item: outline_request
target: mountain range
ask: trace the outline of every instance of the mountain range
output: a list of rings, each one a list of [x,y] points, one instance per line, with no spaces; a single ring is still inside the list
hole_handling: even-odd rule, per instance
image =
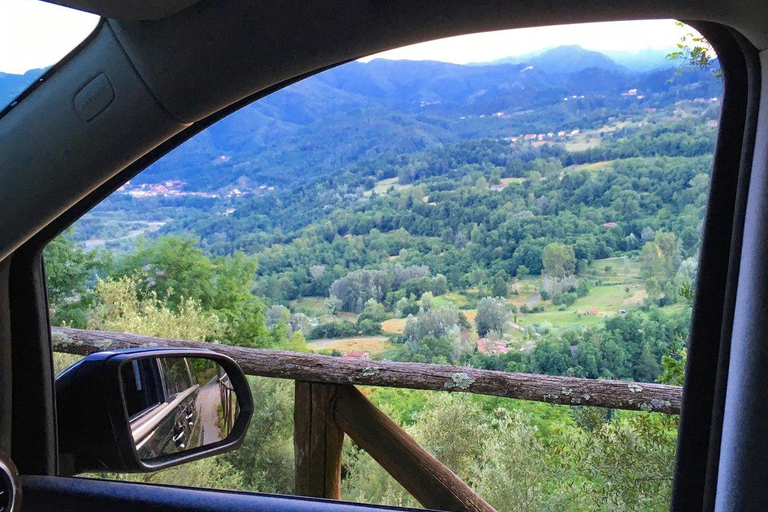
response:
[[[374,59],[368,63],[351,62],[309,78],[247,106],[196,136],[144,171],[133,183],[149,183],[172,179],[185,181],[190,190],[216,190],[238,184],[287,186],[311,176],[328,174],[356,161],[384,153],[402,154],[467,139],[602,126],[608,117],[627,110],[663,107],[681,99],[718,96],[722,84],[705,70],[676,76],[672,67],[637,72],[601,53],[574,46],[561,46],[533,55],[485,64],[461,65],[441,62]],[[0,103],[13,97],[41,71],[19,75],[0,74]]]

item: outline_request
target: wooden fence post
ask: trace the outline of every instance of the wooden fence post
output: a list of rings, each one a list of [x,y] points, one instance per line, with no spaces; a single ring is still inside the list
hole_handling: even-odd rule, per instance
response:
[[[296,381],[295,386],[294,419],[295,489],[297,495],[322,498],[340,499],[341,489],[341,462],[342,446],[344,434],[335,423],[333,411],[337,387],[333,385]]]
[[[376,407],[358,390],[353,386],[339,386],[337,390],[335,414],[339,427],[367,452],[396,480],[426,508],[450,511],[475,512],[495,512],[494,508],[448,468],[422,447],[392,420]]]

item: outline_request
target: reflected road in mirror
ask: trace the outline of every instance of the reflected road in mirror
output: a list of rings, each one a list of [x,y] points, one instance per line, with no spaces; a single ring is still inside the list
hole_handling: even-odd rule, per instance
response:
[[[121,380],[128,417],[135,446],[140,458],[146,461],[159,457],[213,444],[227,438],[239,412],[236,396],[226,372],[216,361],[202,358],[166,357],[130,360],[121,367]]]

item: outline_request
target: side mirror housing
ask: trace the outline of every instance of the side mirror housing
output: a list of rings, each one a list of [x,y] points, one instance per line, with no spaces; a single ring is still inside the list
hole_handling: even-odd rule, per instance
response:
[[[235,449],[241,444],[253,411],[253,400],[247,380],[237,363],[228,357],[206,350],[140,348],[103,352],[90,355],[63,372],[56,380],[56,392],[60,475],[70,475],[85,472],[148,472],[184,463]]]

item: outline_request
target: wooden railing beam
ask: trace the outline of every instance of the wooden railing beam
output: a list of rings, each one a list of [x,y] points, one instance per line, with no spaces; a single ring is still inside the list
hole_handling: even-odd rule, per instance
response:
[[[158,338],[113,332],[52,328],[54,351],[86,355],[101,350],[146,346],[161,346],[211,349],[229,356],[238,362],[246,374],[329,384],[348,384],[472,393],[566,405],[578,405],[630,410],[642,410],[679,415],[682,395],[682,387],[657,384],[502,372],[445,365],[355,360],[313,354],[259,349],[190,341]]]

